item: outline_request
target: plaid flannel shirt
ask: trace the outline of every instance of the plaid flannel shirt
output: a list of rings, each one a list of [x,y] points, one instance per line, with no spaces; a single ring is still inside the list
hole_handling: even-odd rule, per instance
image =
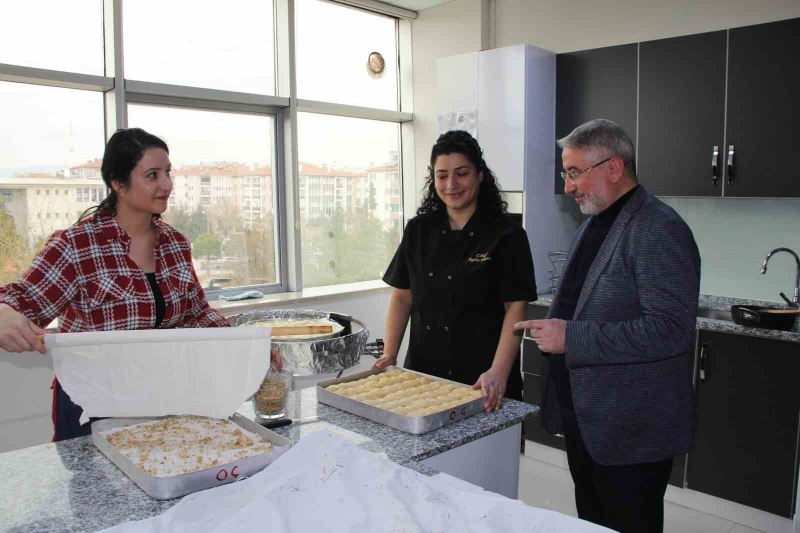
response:
[[[55,232],[27,270],[18,281],[0,288],[0,303],[6,303],[43,328],[58,316],[61,332],[150,329],[154,327],[156,316],[154,296],[144,273],[129,256],[130,238],[112,216],[105,212],[99,212],[67,229]],[[216,310],[209,306],[192,264],[190,244],[184,236],[157,217],[152,217],[158,238],[155,246],[156,280],[164,298],[166,309],[160,328],[191,327],[221,327],[229,325],[226,319]]]

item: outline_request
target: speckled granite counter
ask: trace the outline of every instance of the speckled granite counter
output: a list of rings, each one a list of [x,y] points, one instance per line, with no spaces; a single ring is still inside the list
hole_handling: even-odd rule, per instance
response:
[[[715,331],[759,337],[777,340],[795,342],[800,343],[800,320],[798,320],[793,330],[789,331],[782,331],[742,326],[728,320],[719,320],[697,317],[697,329]],[[699,304],[701,308],[724,310],[730,310],[731,305],[750,305],[784,307],[782,303],[774,302],[742,299],[709,295],[701,295]],[[540,295],[539,299],[529,305],[549,307],[552,303],[553,294]]]
[[[48,444],[0,454],[0,531],[24,532],[39,531],[94,531],[127,521],[146,518],[161,513],[179,500],[159,501],[150,498],[99,452],[87,436],[55,444]],[[435,473],[419,462],[512,426],[538,413],[538,407],[508,399],[500,411],[493,413],[482,413],[460,422],[423,435],[410,435],[316,402],[315,389],[308,388],[291,394],[289,414],[293,419],[308,420],[295,425],[274,430],[295,442],[312,432],[324,429],[343,436],[364,449],[384,454],[394,462],[427,474]],[[252,408],[246,403],[239,412],[252,418]]]
[[[704,318],[697,318],[697,329],[724,332],[800,343],[800,319],[796,323],[794,329],[790,331],[782,331],[742,326],[727,320],[716,320]],[[700,295],[700,307],[709,309],[730,310],[731,305],[749,305],[779,307],[786,307],[783,303],[755,300],[750,300],[709,295]]]

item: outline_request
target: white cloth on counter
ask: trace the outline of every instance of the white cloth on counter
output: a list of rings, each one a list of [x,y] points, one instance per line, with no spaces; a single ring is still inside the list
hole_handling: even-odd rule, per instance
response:
[[[219,418],[227,418],[258,389],[270,366],[270,328],[188,328],[180,329],[94,332],[45,335],[45,344],[53,360],[55,374],[62,387],[72,400],[83,409],[82,424],[92,417],[129,417],[191,414]]]
[[[398,465],[380,455],[366,451],[327,431],[321,431],[306,436],[264,470],[248,479],[189,495],[161,515],[144,520],[121,524],[104,531],[118,533],[146,532],[203,533],[236,531],[301,532],[455,532],[564,532],[577,533],[608,532],[606,528],[552,511],[531,507],[519,501],[495,494],[444,474],[428,477]]]

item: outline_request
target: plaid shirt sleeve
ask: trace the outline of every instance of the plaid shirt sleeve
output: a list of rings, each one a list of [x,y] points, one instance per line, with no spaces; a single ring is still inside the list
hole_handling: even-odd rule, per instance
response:
[[[50,322],[61,314],[78,290],[76,281],[77,277],[75,251],[62,231],[58,231],[52,235],[44,247],[34,259],[28,270],[24,272],[18,281],[0,288],[0,303],[5,303],[30,319],[40,327],[46,327]]]

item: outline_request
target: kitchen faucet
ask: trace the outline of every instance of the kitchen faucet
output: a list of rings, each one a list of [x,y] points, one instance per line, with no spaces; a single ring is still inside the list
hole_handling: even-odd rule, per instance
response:
[[[796,271],[794,295],[791,302],[782,291],[780,295],[786,302],[789,307],[796,308],[800,307],[800,257],[792,250],[788,248],[782,247],[781,248],[777,248],[769,252],[766,257],[761,268],[761,274],[765,274],[767,271],[767,266],[770,259],[776,252],[785,252],[791,254],[794,258],[796,262]]]

